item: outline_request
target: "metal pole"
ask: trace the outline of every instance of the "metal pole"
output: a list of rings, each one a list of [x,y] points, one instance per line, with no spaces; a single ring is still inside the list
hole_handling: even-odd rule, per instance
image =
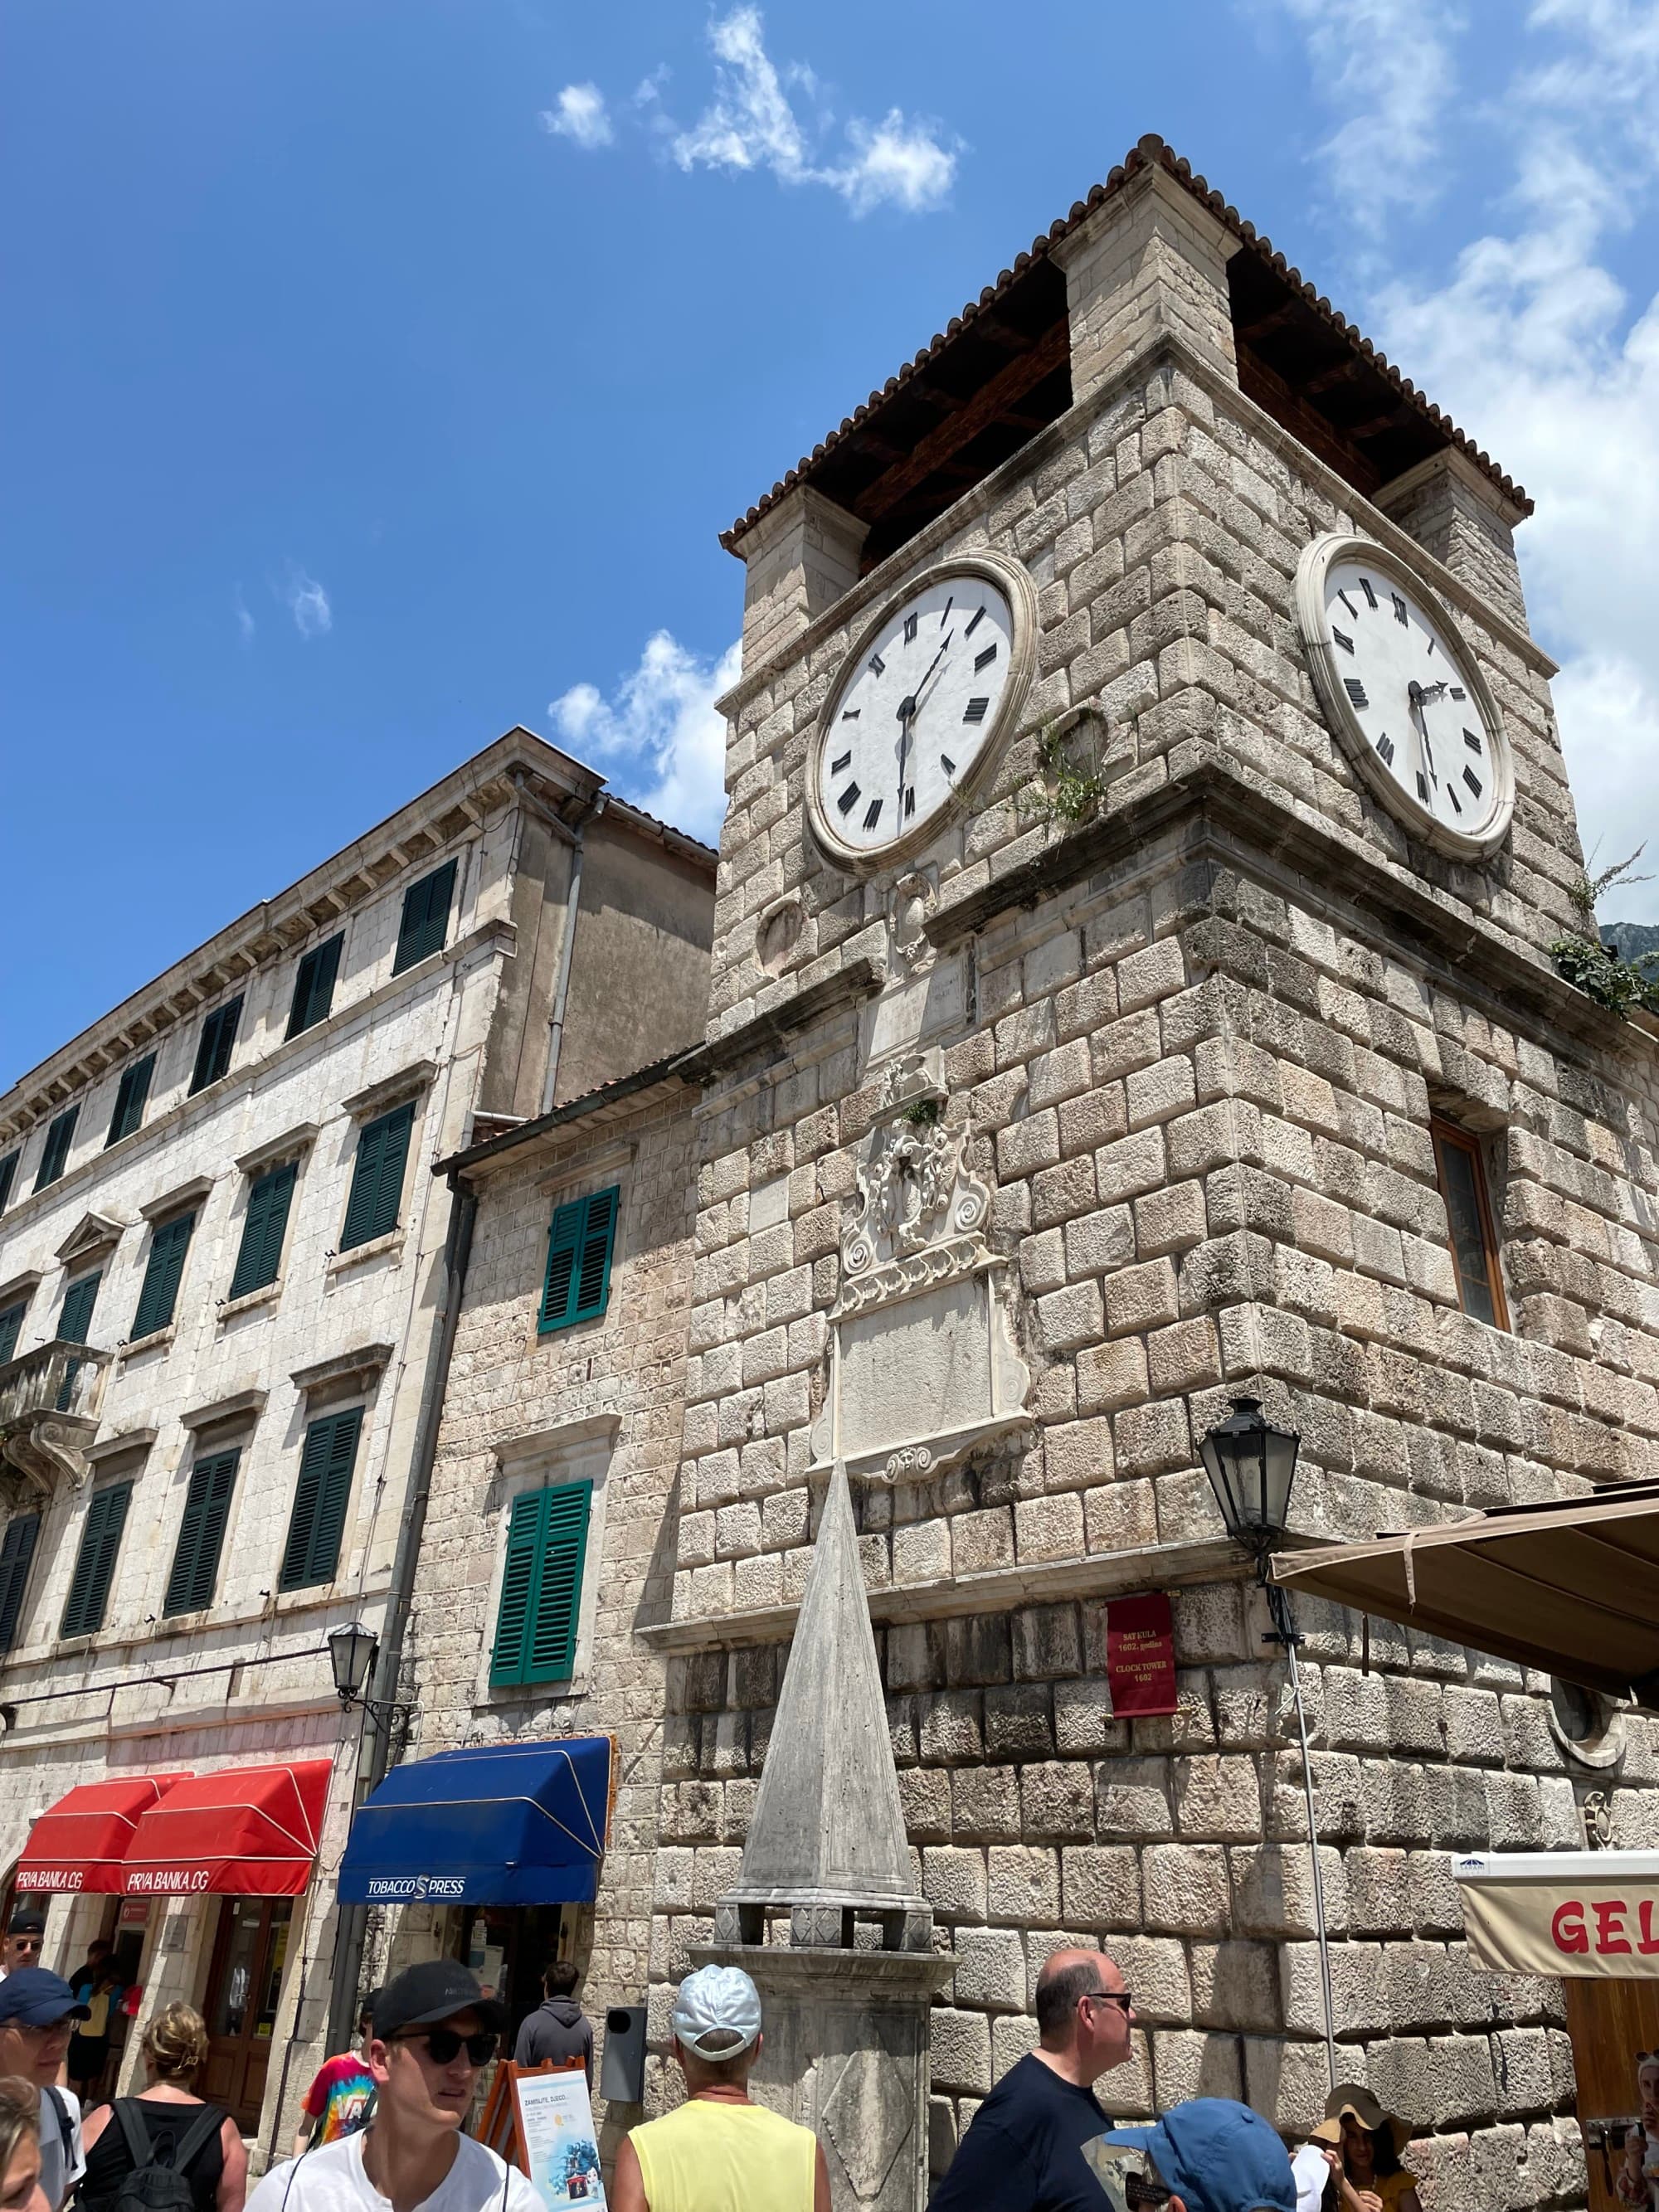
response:
[[[1334,2024],[1333,1985],[1307,1724],[1301,1686],[1297,1648],[1298,1640],[1283,1592],[1270,1591],[1270,1600],[1277,1595],[1285,1606],[1282,1624],[1275,1620],[1288,1654],[1290,1677],[1297,1721],[1311,1863],[1316,1938],[1321,1974],[1329,2087],[1336,2088],[1338,2075]]]

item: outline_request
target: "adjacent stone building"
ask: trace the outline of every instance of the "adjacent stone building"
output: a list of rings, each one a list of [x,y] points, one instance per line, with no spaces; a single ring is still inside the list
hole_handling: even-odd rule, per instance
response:
[[[355,1620],[386,1637],[399,1533],[435,1412],[452,1192],[432,1163],[699,1036],[706,995],[714,855],[607,793],[603,777],[516,729],[289,889],[255,908],[64,1048],[0,1098],[0,1850],[11,1893],[52,1893],[46,1958],[67,1969],[98,1934],[116,1937],[148,2011],[179,1995],[204,2006],[214,2042],[209,2087],[267,2148],[285,2137],[323,2033],[334,1945],[333,1880],[356,1777],[362,1719],[335,1696],[326,1634]],[[84,1888],[91,1867],[32,1836],[41,1816],[81,1785],[111,1783],[127,1829],[166,1776],[192,1774],[200,1810],[163,1828],[131,1894]],[[262,1807],[259,1834],[219,1838],[237,1799]],[[249,1869],[254,1845],[283,1865]]]

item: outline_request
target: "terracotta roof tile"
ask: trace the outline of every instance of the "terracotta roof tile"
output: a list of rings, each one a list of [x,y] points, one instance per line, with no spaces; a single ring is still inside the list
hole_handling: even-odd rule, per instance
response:
[[[904,365],[720,536],[721,546],[733,551],[744,533],[797,483],[811,481],[817,465],[857,428],[878,414],[890,398],[946,348],[1024,273],[1140,170],[1156,162],[1170,173],[1253,253],[1273,269],[1355,353],[1383,375],[1407,403],[1470,460],[1524,514],[1532,512],[1532,500],[1437,407],[1426,399],[1353,325],[1340,314],[1272,245],[1157,134],[1148,134],[1065,217],[1058,219],[988,286]]]

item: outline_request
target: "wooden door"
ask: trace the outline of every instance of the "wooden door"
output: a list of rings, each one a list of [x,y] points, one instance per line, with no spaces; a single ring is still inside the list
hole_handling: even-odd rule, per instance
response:
[[[1590,2212],[1623,2212],[1632,2202],[1646,2206],[1656,2201],[1651,2195],[1644,2198],[1632,2174],[1625,2197],[1617,2186],[1632,2125],[1641,2126],[1648,2137],[1649,2189],[1659,2184],[1659,1980],[1623,1981],[1571,1978],[1564,1979],[1567,2022],[1572,2045],[1577,2091],[1577,2110],[1585,2140]]]
[[[244,2134],[258,2131],[273,2036],[292,1911],[290,1900],[235,1897],[223,1899],[210,1974],[205,2013],[210,2052],[201,2093],[231,2112]]]

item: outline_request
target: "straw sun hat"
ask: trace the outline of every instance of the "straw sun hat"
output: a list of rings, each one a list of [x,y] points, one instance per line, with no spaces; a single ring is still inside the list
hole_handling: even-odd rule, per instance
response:
[[[1392,2138],[1395,2156],[1402,2156],[1413,2131],[1411,2124],[1402,2117],[1388,2112],[1367,2087],[1355,2083],[1345,2083],[1334,2089],[1327,2101],[1325,2120],[1312,2131],[1311,2140],[1340,2148],[1343,2118],[1350,2115],[1363,2127],[1376,2134],[1387,2129]]]

